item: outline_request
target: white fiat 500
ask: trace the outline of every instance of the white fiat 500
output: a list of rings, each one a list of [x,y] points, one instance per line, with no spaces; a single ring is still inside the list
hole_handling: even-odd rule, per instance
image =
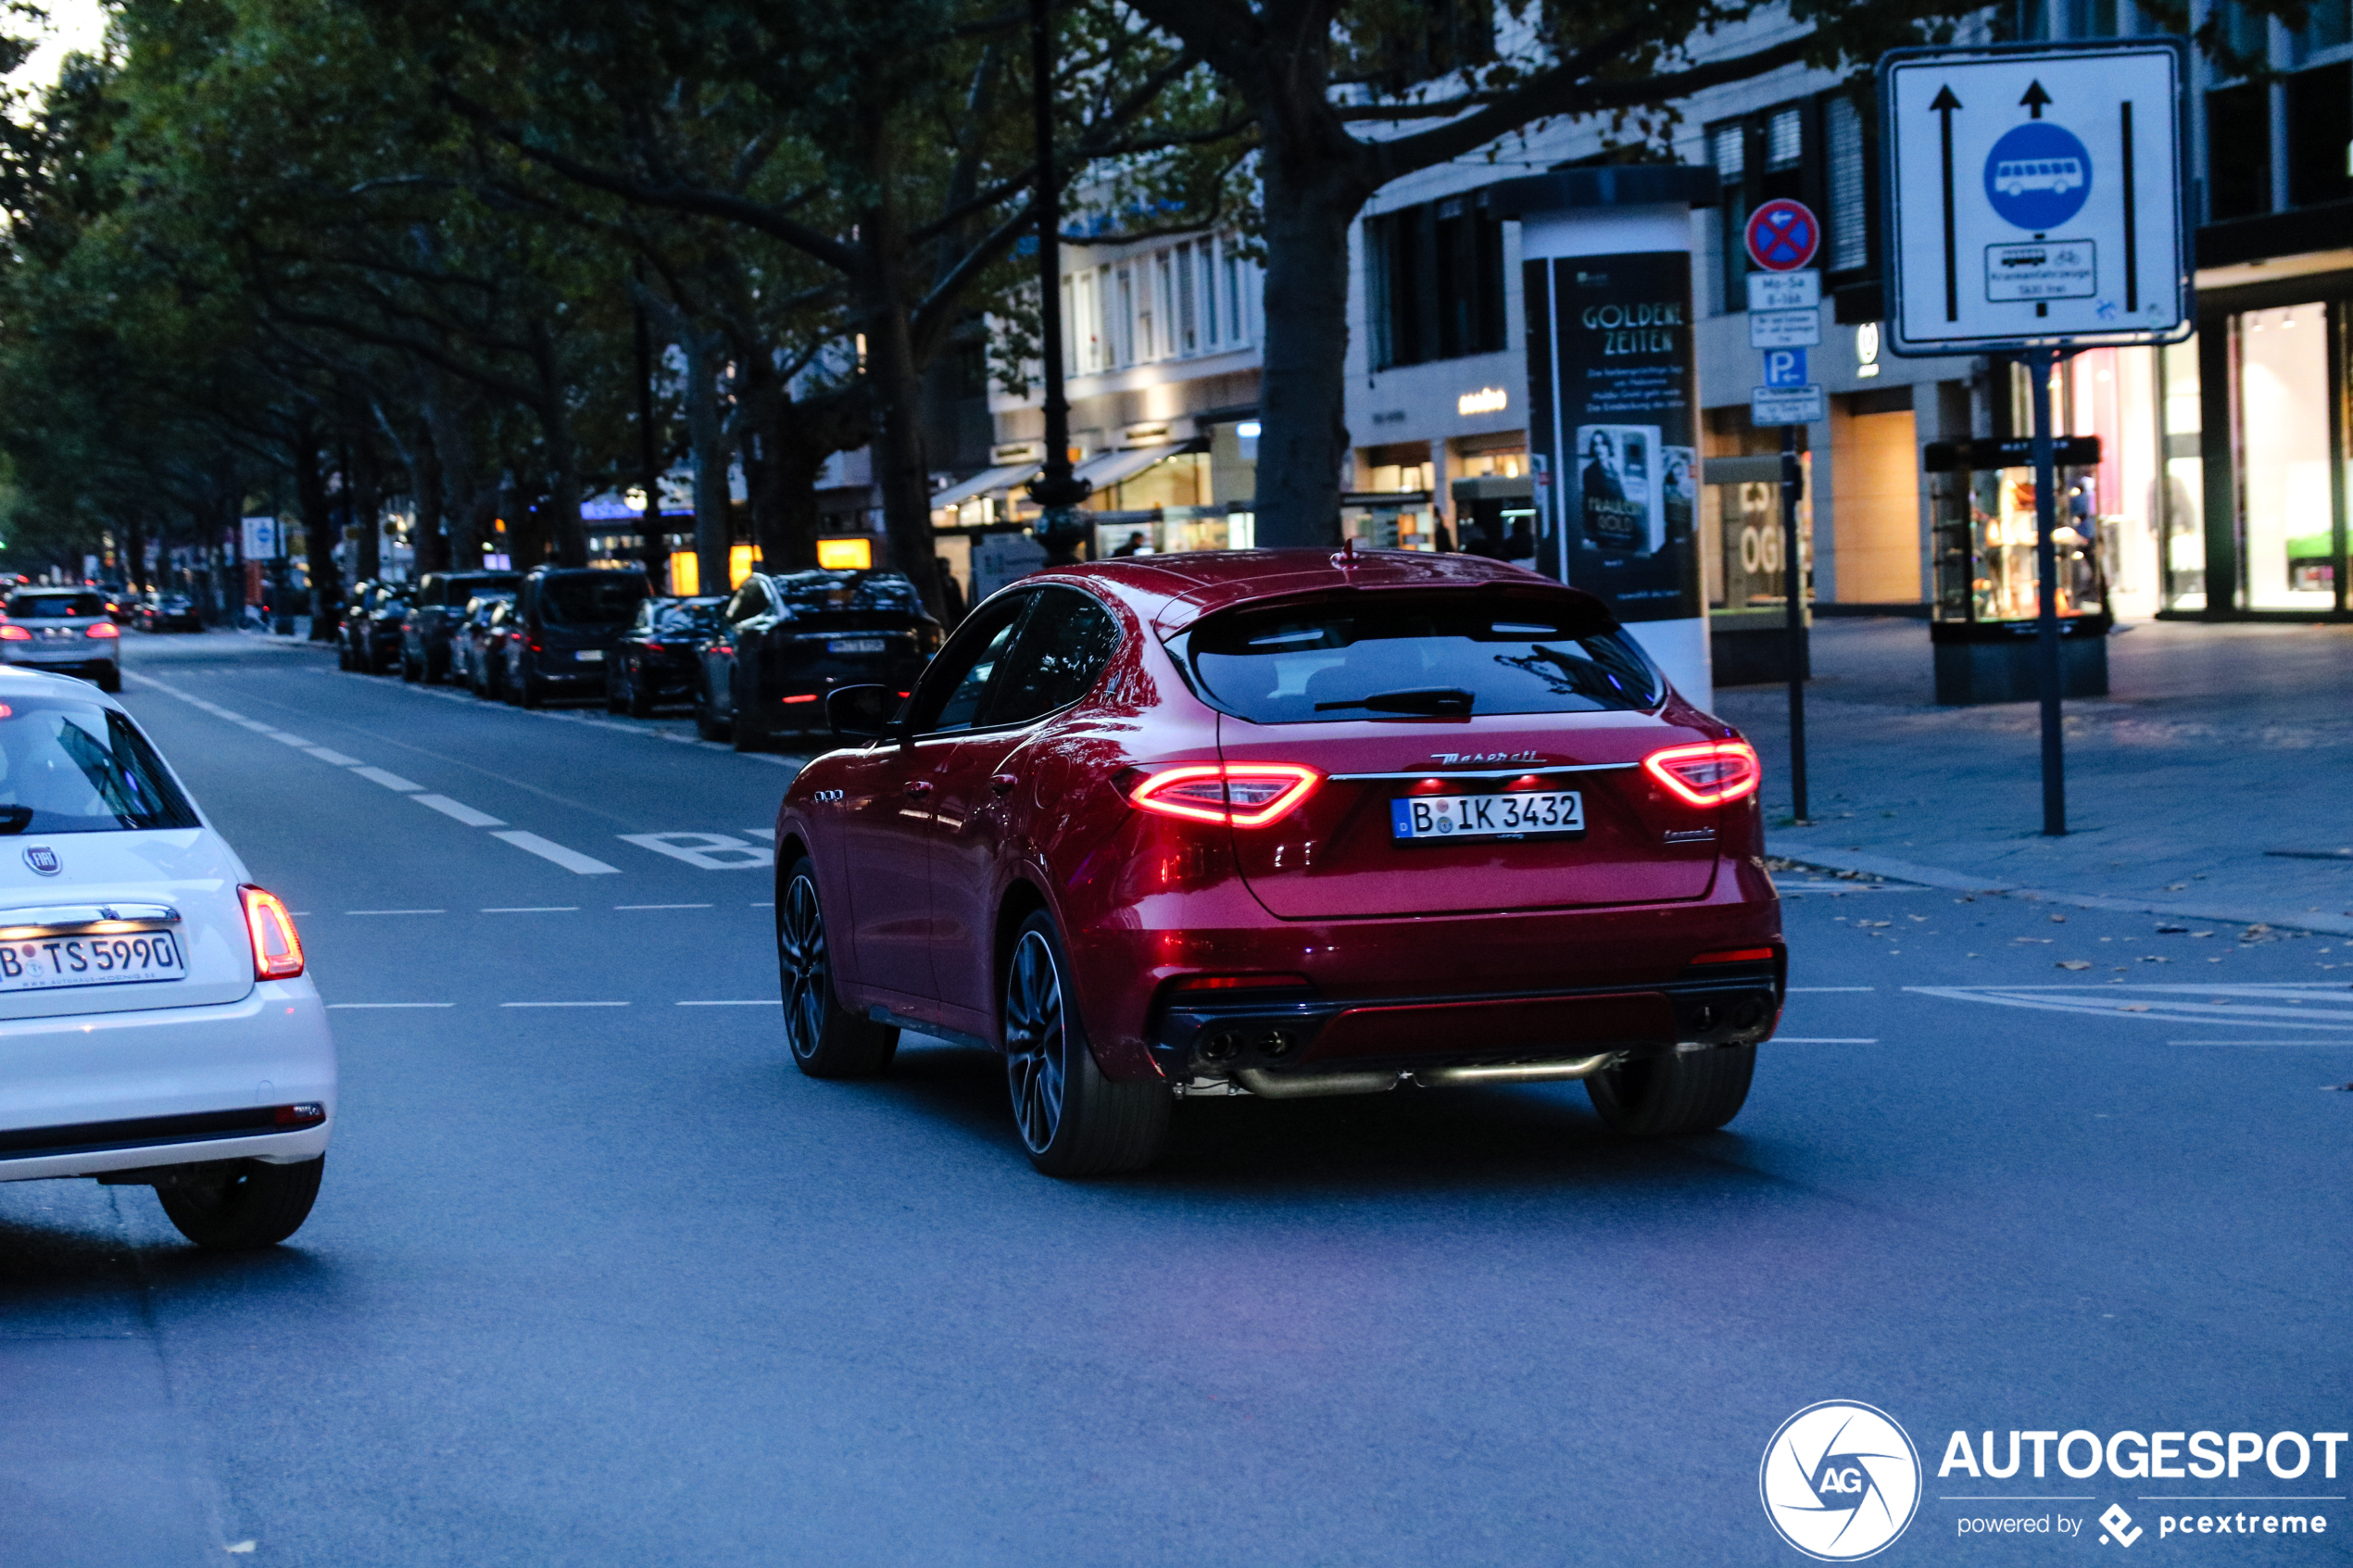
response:
[[[335,1106],[336,1064],[332,1037],[291,917],[204,820],[167,765],[119,705],[84,682],[18,669],[0,669],[0,1181],[92,1176],[104,1184],[153,1185],[172,1224],[198,1246],[229,1249],[275,1245],[301,1226],[317,1195]]]

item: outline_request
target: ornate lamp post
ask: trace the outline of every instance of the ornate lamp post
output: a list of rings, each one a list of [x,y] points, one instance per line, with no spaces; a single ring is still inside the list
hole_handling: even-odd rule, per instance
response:
[[[1031,0],[1037,232],[1040,304],[1045,460],[1042,471],[1028,486],[1028,493],[1041,508],[1035,536],[1047,551],[1048,566],[1074,564],[1089,529],[1080,505],[1091,492],[1091,483],[1074,476],[1069,451],[1069,408],[1063,386],[1063,345],[1059,272],[1060,192],[1054,156],[1053,64],[1051,0]]]

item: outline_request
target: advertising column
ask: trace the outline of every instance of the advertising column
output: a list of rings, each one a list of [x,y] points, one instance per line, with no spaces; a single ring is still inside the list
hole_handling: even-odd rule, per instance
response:
[[[1563,171],[1504,183],[1495,192],[1504,214],[1521,220],[1531,452],[1539,480],[1540,570],[1602,598],[1681,693],[1703,707],[1712,702],[1712,680],[1697,533],[1698,407],[1693,358],[1691,208],[1719,194],[1712,170],[1674,166],[1628,166]]]

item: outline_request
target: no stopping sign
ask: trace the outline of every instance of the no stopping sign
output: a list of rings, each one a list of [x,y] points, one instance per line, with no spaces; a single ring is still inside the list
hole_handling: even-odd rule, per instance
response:
[[[1757,266],[1770,271],[1789,271],[1806,267],[1818,248],[1820,231],[1816,216],[1803,203],[1780,197],[1762,204],[1753,211],[1745,229],[1746,252]]]

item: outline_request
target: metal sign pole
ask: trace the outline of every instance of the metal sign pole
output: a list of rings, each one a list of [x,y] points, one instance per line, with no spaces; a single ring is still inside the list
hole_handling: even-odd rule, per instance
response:
[[[1809,819],[1805,723],[1805,684],[1806,670],[1806,644],[1804,617],[1805,582],[1800,547],[1798,508],[1802,484],[1794,426],[1785,425],[1782,433],[1780,497],[1783,537],[1783,569],[1789,671],[1789,727],[1793,822],[1803,826]]]
[[[2057,350],[2035,350],[2020,357],[2030,373],[2037,532],[2038,608],[2038,671],[2041,709],[2042,771],[2045,836],[2063,836],[2067,834],[2063,746],[2061,645],[2057,608],[2057,495],[2049,382],[2060,357]]]

